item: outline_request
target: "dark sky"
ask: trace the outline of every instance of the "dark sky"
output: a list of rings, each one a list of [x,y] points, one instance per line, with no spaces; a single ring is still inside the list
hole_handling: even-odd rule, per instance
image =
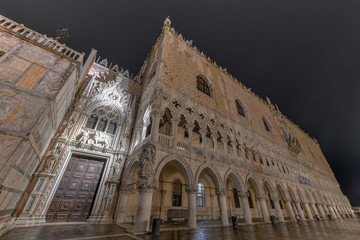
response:
[[[235,1],[187,0],[100,0],[63,0],[59,1],[39,0],[0,0],[0,14],[48,36],[56,36],[56,29],[69,27],[70,38],[64,42],[77,51],[89,53],[92,48],[98,50],[98,54],[136,74],[161,31],[162,23],[167,16],[171,17],[173,27],[187,39],[192,39],[194,44],[223,67],[227,67],[229,72],[261,97],[268,96],[280,109],[286,115],[306,132],[317,139],[340,184],[342,190],[349,198],[352,204],[360,204],[360,106],[360,0],[239,0]]]

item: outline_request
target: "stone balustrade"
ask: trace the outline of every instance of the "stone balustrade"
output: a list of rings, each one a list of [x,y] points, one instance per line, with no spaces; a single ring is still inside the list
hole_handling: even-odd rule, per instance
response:
[[[26,27],[22,24],[17,23],[1,15],[0,16],[0,26],[13,32],[25,37],[30,40],[34,41],[44,46],[60,53],[77,61],[82,62],[84,55],[83,53],[80,53],[70,48],[54,39],[43,34],[41,34]]]

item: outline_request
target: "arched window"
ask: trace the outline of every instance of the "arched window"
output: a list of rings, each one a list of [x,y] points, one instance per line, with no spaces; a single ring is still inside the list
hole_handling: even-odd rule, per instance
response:
[[[267,131],[271,133],[271,128],[268,122],[265,118],[264,116],[262,119],[264,126]]]
[[[242,105],[239,100],[235,100],[237,110],[238,114],[246,118],[245,111]]]
[[[240,208],[240,204],[238,192],[236,188],[234,188],[233,191],[235,206],[235,208]]]
[[[175,206],[181,206],[182,204],[182,185],[180,181],[178,180],[177,180],[172,183],[173,195],[173,200],[172,205]]]
[[[197,76],[197,89],[206,94],[209,96],[211,96],[210,91],[209,85],[208,84],[204,78],[200,76]]]
[[[98,131],[105,132],[111,134],[115,134],[115,133],[117,129],[117,124],[120,120],[119,114],[116,111],[113,107],[109,106],[100,106],[100,107],[93,109],[85,125],[86,128],[93,129]]]
[[[198,203],[198,207],[204,207],[205,205],[205,187],[203,183],[199,182],[198,184],[197,199]]]

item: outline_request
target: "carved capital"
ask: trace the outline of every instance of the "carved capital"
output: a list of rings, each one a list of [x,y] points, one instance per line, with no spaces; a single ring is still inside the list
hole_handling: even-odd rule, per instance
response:
[[[223,195],[223,196],[227,195],[227,190],[225,189],[216,189],[215,192],[215,194],[219,196]]]
[[[257,196],[256,194],[256,199],[260,200],[259,201],[267,199],[265,198],[267,197],[263,194],[258,194]]]
[[[191,186],[189,185],[185,187],[185,191],[188,193],[196,193],[198,190],[196,186]]]
[[[248,198],[250,196],[248,192],[239,192],[240,199],[241,198]]]
[[[272,196],[271,199],[273,201],[279,201],[280,200],[278,196]]]
[[[136,183],[136,188],[140,191],[152,191],[157,188],[157,183],[151,179],[138,179]]]

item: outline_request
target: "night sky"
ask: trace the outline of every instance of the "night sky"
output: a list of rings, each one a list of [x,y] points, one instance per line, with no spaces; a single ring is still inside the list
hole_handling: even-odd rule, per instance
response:
[[[98,55],[136,74],[139,70],[160,32],[165,18],[170,15],[173,27],[187,39],[192,40],[200,50],[223,67],[227,67],[229,72],[262,98],[269,97],[273,103],[278,105],[281,111],[306,132],[317,139],[345,195],[349,197],[352,204],[360,204],[360,106],[360,0],[299,0],[295,1],[283,0],[240,0],[236,1],[184,0],[173,1],[169,0],[123,0],[63,0],[59,1],[39,0],[0,0],[0,14],[48,36],[55,36],[57,29],[68,27],[70,38],[63,41],[70,47],[80,52],[90,53],[91,48],[98,50]]]

